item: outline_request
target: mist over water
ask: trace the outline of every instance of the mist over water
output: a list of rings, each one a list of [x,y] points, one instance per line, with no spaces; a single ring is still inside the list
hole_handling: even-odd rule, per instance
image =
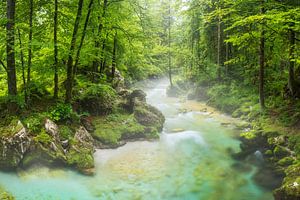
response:
[[[225,115],[217,114],[211,115],[207,112],[200,112],[201,103],[191,102],[185,102],[176,98],[170,98],[166,97],[167,80],[149,82],[143,86],[147,95],[147,101],[161,110],[166,117],[166,122],[159,141],[146,141],[130,142],[117,149],[96,150],[95,155],[96,173],[94,177],[83,176],[73,171],[62,169],[50,169],[45,167],[35,168],[25,172],[13,173],[0,173],[0,185],[13,194],[19,200],[32,199],[78,199],[82,200],[107,199],[141,199],[152,200],[156,199],[213,200],[264,200],[273,199],[271,191],[267,191],[254,184],[251,177],[255,172],[256,168],[252,166],[246,172],[237,170],[232,167],[236,162],[230,156],[228,151],[239,151],[239,141],[233,138],[237,133],[231,126],[225,127],[220,124],[224,121],[234,120]],[[184,114],[178,111],[186,106],[191,106]]]

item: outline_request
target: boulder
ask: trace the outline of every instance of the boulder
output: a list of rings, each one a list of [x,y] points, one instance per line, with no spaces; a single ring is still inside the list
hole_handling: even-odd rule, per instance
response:
[[[72,142],[70,143],[70,147],[68,152],[67,155],[67,163],[72,166],[73,166],[82,173],[86,174],[87,175],[93,175],[94,173],[94,159],[93,155],[95,150],[94,147],[94,141],[92,137],[88,131],[83,127],[80,127],[76,132]]]
[[[31,145],[22,162],[22,167],[25,168],[31,167],[33,165],[39,164],[43,165],[50,166],[64,165],[65,163],[66,158],[64,149],[60,140],[59,130],[58,125],[49,119],[45,119],[44,127],[41,131],[37,136],[33,137],[33,141]]]
[[[0,150],[0,168],[7,169],[9,169],[16,168],[22,160],[25,154],[28,150],[31,144],[31,139],[27,131],[23,125],[19,120],[16,124],[13,124],[9,126],[10,130],[7,130],[10,132],[5,134],[1,137]]]
[[[141,90],[135,90],[125,96],[125,104],[123,105],[124,109],[130,113],[133,113],[136,105],[138,101],[139,102],[143,102],[146,103],[146,93]]]
[[[165,118],[161,112],[156,108],[150,105],[143,102],[139,102],[138,105],[135,106],[134,111],[134,116],[137,121],[144,126],[149,128],[150,127],[154,129],[158,132],[162,131],[163,125],[165,121]]]
[[[57,125],[58,124],[56,124],[52,121],[50,119],[46,119],[45,124],[44,126],[47,133],[57,140],[59,140],[59,129]]]

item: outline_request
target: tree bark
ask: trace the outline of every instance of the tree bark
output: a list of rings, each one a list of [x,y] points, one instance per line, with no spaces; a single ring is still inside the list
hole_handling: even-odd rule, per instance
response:
[[[265,55],[265,29],[264,25],[265,23],[264,21],[261,28],[260,43],[259,60],[260,65],[259,70],[259,94],[260,106],[262,110],[265,108],[265,104],[264,89],[264,81]],[[261,7],[261,14],[263,14],[265,13],[264,2],[263,0],[262,0]]]
[[[168,48],[169,46],[168,53],[168,70],[170,85],[171,88],[173,88],[172,74],[171,59],[171,6],[169,1],[169,8],[168,15],[169,13],[168,26]]]
[[[72,98],[72,89],[73,85],[72,81],[73,73],[73,55],[75,48],[78,30],[79,29],[80,19],[82,14],[83,0],[79,0],[78,3],[78,8],[74,26],[73,34],[72,37],[70,47],[67,64],[67,71],[66,90],[66,94],[65,101],[66,103],[70,103]]]
[[[104,40],[103,40],[101,52],[100,57],[101,57],[100,64],[100,71],[99,69],[100,74],[104,73],[106,63],[106,59],[104,53],[106,46],[106,44],[109,33],[107,32]]]
[[[20,56],[22,68],[22,77],[24,90],[24,94],[25,102],[27,102],[27,88],[26,83],[25,70],[25,66],[24,57],[23,48],[21,36],[20,30],[18,28],[18,36],[20,48]]]
[[[295,31],[291,29],[289,30],[290,34],[289,43],[290,43],[289,52],[289,71],[288,86],[292,97],[295,97],[296,95],[296,90],[295,73],[295,69],[294,71],[295,65],[295,46],[296,42],[295,37]]]
[[[112,61],[112,69],[111,80],[113,81],[114,79],[117,62],[116,64],[116,59],[117,43],[117,31],[114,36],[114,44],[113,48]]]
[[[219,16],[218,15],[217,31],[217,64],[218,68],[217,72],[217,76],[219,83],[221,80],[221,17]]]
[[[75,63],[73,71],[73,75],[72,82],[73,83],[75,77],[77,72],[77,68],[79,61],[80,57],[80,53],[83,45],[86,34],[86,32],[90,16],[92,10],[93,0],[90,0],[88,7],[88,11],[85,21],[83,30],[81,40],[80,39],[80,44],[77,50]]]
[[[32,45],[33,25],[33,0],[30,0],[30,4],[29,23],[29,38],[28,55],[27,78],[27,84],[25,85],[29,86],[30,85],[31,77],[31,73],[32,57]],[[30,97],[30,89],[27,88],[28,98],[27,97],[26,101],[27,103]]]
[[[15,41],[14,43],[15,37],[15,0],[7,0],[7,16],[6,33],[7,39],[6,37],[7,43],[6,49],[7,51],[7,74],[8,94],[16,97],[17,93],[17,86],[15,60]]]
[[[102,14],[103,15],[99,16],[99,22],[100,20],[98,27],[98,31],[97,36],[95,42],[95,48],[97,52],[96,53],[96,57],[98,56],[98,51],[100,47],[100,38],[103,28],[103,18],[105,17],[107,8],[108,6],[108,0],[104,0],[103,3],[103,9]],[[98,72],[98,67],[101,63],[100,69],[101,71],[102,65],[101,58],[96,58],[97,59],[93,61],[93,82],[96,82],[96,75]],[[104,42],[105,41],[102,41],[102,47]],[[102,52],[101,53],[102,55]]]
[[[58,97],[58,89],[59,91],[58,84],[58,47],[57,38],[58,20],[58,0],[55,0],[55,4],[54,21],[54,54],[54,99],[57,99]]]

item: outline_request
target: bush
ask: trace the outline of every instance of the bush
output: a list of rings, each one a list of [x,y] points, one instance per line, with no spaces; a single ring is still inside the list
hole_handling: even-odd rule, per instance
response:
[[[70,104],[65,104],[59,103],[61,104],[57,104],[55,108],[50,112],[50,117],[53,121],[57,122],[66,120],[71,119],[74,114],[72,108]]]
[[[65,140],[69,139],[74,136],[74,132],[67,126],[63,125],[59,127],[59,132],[61,139]]]
[[[29,98],[32,100],[38,100],[43,98],[44,97],[49,95],[50,94],[48,90],[47,91],[45,83],[36,82],[34,81],[30,81],[30,82],[27,86],[27,93],[29,94]]]
[[[79,105],[81,111],[85,112],[86,111],[90,113],[90,114],[99,115],[107,114],[111,113],[116,102],[117,96],[116,92],[112,87],[108,85],[98,84],[91,84],[82,89],[82,90],[77,98],[77,101]]]

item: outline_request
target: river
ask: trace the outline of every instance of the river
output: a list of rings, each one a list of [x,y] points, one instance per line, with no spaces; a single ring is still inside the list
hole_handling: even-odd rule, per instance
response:
[[[246,200],[266,200],[273,199],[271,191],[259,187],[252,179],[256,167],[248,164],[245,171],[235,167],[239,164],[232,159],[229,152],[238,152],[240,143],[235,137],[238,133],[231,124],[237,120],[217,112],[202,103],[176,98],[170,98],[166,96],[167,80],[146,83],[143,88],[147,94],[147,101],[162,111],[166,118],[164,129],[159,140],[155,141],[144,141],[130,142],[117,149],[96,150],[95,155],[96,175],[92,177],[81,175],[71,170],[63,169],[50,169],[46,167],[42,167],[16,173],[8,173],[0,172],[0,186],[13,194],[17,200],[33,200],[37,199],[56,200],[92,200],[96,199],[127,200],[143,199],[148,200]]]

